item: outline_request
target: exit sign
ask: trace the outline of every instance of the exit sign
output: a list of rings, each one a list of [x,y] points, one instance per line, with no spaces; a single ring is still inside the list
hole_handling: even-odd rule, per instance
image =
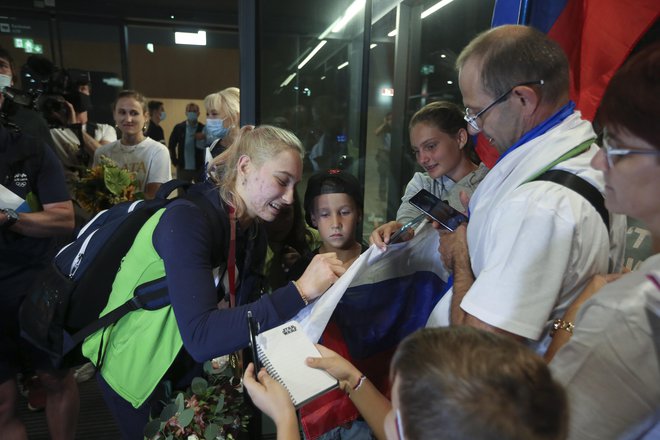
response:
[[[43,45],[34,43],[33,39],[27,38],[14,38],[14,47],[17,48],[23,49],[26,53],[41,54],[43,53]]]

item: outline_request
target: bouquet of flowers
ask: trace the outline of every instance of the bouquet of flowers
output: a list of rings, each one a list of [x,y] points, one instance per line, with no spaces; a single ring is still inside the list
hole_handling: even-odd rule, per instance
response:
[[[235,377],[233,369],[229,362],[225,367],[215,368],[208,360],[204,365],[205,376],[194,378],[189,388],[184,392],[179,392],[176,396],[162,411],[159,418],[152,420],[145,426],[144,435],[150,440],[165,439],[169,440],[180,439],[189,440],[193,439],[216,440],[220,439],[233,440],[238,439],[241,432],[247,432],[247,425],[252,415],[249,406],[244,399],[242,384],[239,378]]]
[[[124,201],[131,201],[144,198],[142,192],[136,192],[137,184],[135,180],[135,174],[125,169],[121,168],[111,159],[105,156],[101,156],[100,164],[93,167],[85,171],[78,181],[74,183],[74,196],[76,200],[82,208],[94,214],[102,210]]]

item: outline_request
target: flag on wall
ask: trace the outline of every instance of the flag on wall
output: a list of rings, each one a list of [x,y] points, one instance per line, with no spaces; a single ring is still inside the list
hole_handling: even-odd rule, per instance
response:
[[[387,395],[389,391],[389,362],[400,340],[416,330],[424,327],[432,310],[447,290],[448,272],[443,267],[438,254],[438,234],[427,222],[423,222],[410,242],[391,245],[384,253],[373,246],[359,257],[343,276],[314,304],[306,308],[296,317],[312,340],[317,340],[323,335],[320,342],[348,359],[360,369],[380,391]],[[304,430],[308,438],[313,439],[335,427],[356,419],[359,413],[348,397],[340,390],[335,390],[302,407],[300,411]]]
[[[497,0],[494,9],[492,26],[518,23],[531,25],[544,32],[561,45],[568,57],[571,69],[571,86],[570,95],[585,119],[593,120],[606,87],[614,73],[623,63],[636,44],[660,16],[660,0]]]

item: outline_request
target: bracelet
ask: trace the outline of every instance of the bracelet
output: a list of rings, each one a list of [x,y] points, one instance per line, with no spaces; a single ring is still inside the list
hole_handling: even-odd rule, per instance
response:
[[[363,384],[366,380],[367,379],[365,375],[364,374],[360,376],[356,385],[348,392],[347,393],[349,396],[349,398],[352,394],[353,393],[361,388]]]
[[[552,329],[550,333],[550,336],[554,336],[558,329],[559,330],[564,330],[568,332],[571,336],[573,333],[574,325],[573,323],[569,321],[565,321],[562,319],[555,319],[552,325]]]
[[[308,299],[303,292],[298,283],[294,280],[292,280],[292,283],[296,288],[306,307],[309,303],[309,301]]]

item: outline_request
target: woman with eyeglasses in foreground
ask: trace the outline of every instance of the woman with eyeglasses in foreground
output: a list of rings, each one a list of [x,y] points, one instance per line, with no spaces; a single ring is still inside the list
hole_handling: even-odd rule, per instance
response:
[[[340,388],[347,393],[378,438],[392,440],[450,439],[557,440],[565,438],[567,409],[564,389],[552,379],[548,368],[540,357],[528,348],[506,336],[464,326],[451,327],[422,329],[410,335],[402,341],[392,359],[390,371],[392,401],[387,400],[362,373],[341,356],[322,346],[318,346],[323,358],[307,358],[308,366],[325,370],[339,380]],[[299,439],[295,410],[286,390],[263,369],[258,376],[258,381],[254,379],[254,367],[251,363],[245,371],[244,384],[254,403],[265,413],[275,421],[278,439]]]
[[[567,311],[563,319],[555,322],[556,332],[546,357],[557,380],[566,386],[569,398],[570,414],[569,439],[642,438],[660,418],[660,364],[657,352],[660,338],[660,221],[660,131],[657,124],[660,119],[660,44],[656,43],[634,56],[614,75],[604,95],[597,118],[604,128],[603,149],[592,159],[592,166],[603,172],[606,185],[605,203],[609,211],[628,215],[645,223],[653,238],[653,254],[635,271],[605,285],[612,277],[598,276],[592,281],[591,288],[582,293]],[[658,438],[659,429],[646,438]]]

